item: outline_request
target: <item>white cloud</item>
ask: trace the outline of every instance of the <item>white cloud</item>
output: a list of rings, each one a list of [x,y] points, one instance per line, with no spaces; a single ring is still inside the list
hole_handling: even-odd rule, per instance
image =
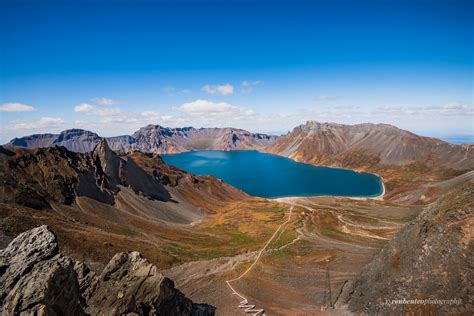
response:
[[[226,102],[215,102],[199,99],[194,101],[186,103],[174,108],[179,114],[170,119],[166,120],[165,123],[173,127],[187,126],[202,127],[239,127],[244,128],[255,122],[258,116],[254,111],[248,108],[233,105]],[[166,119],[163,116],[162,120]]]
[[[166,86],[163,90],[168,96],[172,96],[188,94],[191,92],[189,89],[181,89],[170,86]]]
[[[159,113],[160,112],[154,111],[145,111],[140,113],[141,118],[140,118],[145,124],[143,125],[150,124],[155,124],[169,120],[172,117],[168,116],[164,116]]]
[[[207,85],[203,86],[202,90],[210,94],[214,94],[229,95],[233,94],[234,90],[234,88],[232,85],[228,84],[225,84],[221,85]]]
[[[225,116],[237,118],[242,117],[255,115],[255,111],[241,107],[234,106],[228,103],[224,102],[217,102],[217,103],[207,100],[199,99],[192,102],[185,103],[178,107],[179,111],[185,114],[193,116]]]
[[[458,101],[438,106],[414,107],[392,106],[385,106],[377,107],[372,113],[372,115],[388,119],[412,117],[413,118],[431,118],[454,117],[464,117],[474,116],[474,106]]]
[[[74,111],[77,112],[91,113],[95,108],[96,110],[96,106],[85,103],[82,103],[74,107]]]
[[[54,129],[61,128],[64,124],[64,119],[57,117],[42,117],[38,119],[24,120],[15,120],[11,122],[11,123],[7,125],[7,129],[12,130],[35,130]]]
[[[264,82],[260,80],[255,80],[257,81],[242,81],[241,84],[241,93],[248,94],[246,93],[250,93],[253,91],[253,87],[264,83]]]
[[[122,125],[126,125],[140,127],[140,124],[143,124],[144,120],[137,114],[124,111],[119,108],[101,108],[97,106],[86,103],[82,103],[73,108],[75,112],[85,114],[89,116],[97,117],[102,125],[100,128],[102,129],[113,128],[113,126]]]
[[[243,81],[242,80],[241,85],[245,87],[253,86],[261,84],[263,84],[263,81],[259,80],[255,81]]]
[[[81,113],[91,117],[91,120],[76,120],[77,125],[79,125],[83,128],[91,130],[106,135],[111,135],[111,131],[118,131],[112,135],[123,133],[131,133],[135,130],[148,124],[164,124],[173,119],[169,116],[165,116],[156,111],[131,112],[123,110],[119,108],[105,108],[86,103],[82,103],[74,107],[74,111],[77,113]]]
[[[101,97],[102,98],[98,98],[92,99],[99,105],[113,105],[117,103],[115,100],[109,98]]]
[[[451,103],[436,107],[437,106],[431,107],[426,107],[424,110],[443,115],[452,116],[473,116],[474,114],[474,106],[458,101]]]
[[[340,96],[321,95],[315,97],[316,101],[330,101],[342,99],[342,97]]]
[[[98,116],[105,117],[115,116],[125,114],[120,109],[116,108],[100,108],[95,105],[93,105],[86,103],[82,103],[74,107],[74,111],[78,113],[85,113],[85,114]]]
[[[3,103],[5,104],[0,105],[0,112],[31,112],[36,110],[35,108],[29,105],[24,104],[20,103]]]
[[[161,116],[159,112],[153,111],[144,111],[143,113],[142,111],[140,115],[144,117],[148,117],[151,116],[156,117]]]

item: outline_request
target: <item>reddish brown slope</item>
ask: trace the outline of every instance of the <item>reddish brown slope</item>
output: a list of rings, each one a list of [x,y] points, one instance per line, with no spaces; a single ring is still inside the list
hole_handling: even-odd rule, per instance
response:
[[[387,124],[367,124],[347,125],[328,123],[322,123],[311,121],[299,126],[286,135],[281,137],[272,145],[266,148],[266,151],[288,157],[300,161],[317,164],[348,167],[366,167],[377,164],[384,165],[406,165],[412,163],[425,163],[433,166],[437,165],[457,170],[466,170],[474,168],[474,145],[455,145],[433,138],[423,137]]]

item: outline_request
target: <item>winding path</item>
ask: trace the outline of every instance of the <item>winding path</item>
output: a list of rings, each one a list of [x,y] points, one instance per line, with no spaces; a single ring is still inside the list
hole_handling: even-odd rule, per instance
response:
[[[239,296],[241,300],[238,307],[243,309],[247,313],[251,313],[255,316],[265,316],[265,312],[264,309],[260,309],[256,308],[256,306],[249,303],[248,299],[238,292],[232,287],[231,282],[237,281],[243,277],[252,270],[252,269],[256,264],[260,258],[263,253],[284,225],[286,225],[291,219],[293,208],[291,205],[289,213],[288,219],[277,228],[271,237],[264,246],[259,252],[255,260],[248,269],[244,271],[241,275],[235,278],[230,280],[226,280],[226,282],[233,294]]]

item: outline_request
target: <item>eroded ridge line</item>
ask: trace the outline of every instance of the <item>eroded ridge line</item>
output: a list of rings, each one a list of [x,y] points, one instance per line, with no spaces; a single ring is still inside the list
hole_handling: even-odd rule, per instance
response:
[[[277,228],[271,237],[264,246],[259,252],[255,260],[248,269],[244,271],[241,275],[236,278],[230,280],[226,280],[227,284],[233,293],[238,296],[242,299],[237,307],[243,308],[246,313],[253,313],[254,316],[259,316],[257,315],[265,316],[265,312],[264,309],[255,309],[256,305],[249,304],[248,299],[239,293],[232,287],[230,283],[239,280],[249,272],[250,272],[259,260],[261,256],[273,240],[283,226],[287,224],[291,220],[293,208],[291,205],[289,213],[288,219]]]

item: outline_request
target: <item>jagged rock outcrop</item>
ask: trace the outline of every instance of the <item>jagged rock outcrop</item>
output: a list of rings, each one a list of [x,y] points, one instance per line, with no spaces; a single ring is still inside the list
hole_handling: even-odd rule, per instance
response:
[[[439,314],[464,315],[472,314],[474,294],[474,244],[472,238],[472,227],[474,227],[474,182],[470,181],[454,190],[429,207],[399,232],[364,269],[360,276],[346,283],[336,303],[336,308],[346,308],[357,314],[380,315],[403,314],[424,315]],[[434,300],[446,300],[441,303]]]
[[[94,149],[90,155],[95,163],[96,167],[100,169],[105,175],[105,181],[101,185],[115,192],[120,190],[119,186],[127,186],[137,193],[139,192],[153,199],[165,201],[169,200],[170,196],[166,189],[164,188],[162,183],[139,167],[133,160],[125,156],[120,158],[115,151],[111,150],[106,140],[102,140]]]
[[[84,153],[92,151],[102,139],[106,139],[111,149],[121,153],[125,153],[136,150],[148,153],[174,153],[195,150],[231,150],[260,149],[270,145],[278,138],[274,136],[249,132],[241,129],[229,128],[201,128],[197,129],[192,127],[176,128],[169,128],[158,125],[148,125],[141,128],[132,135],[126,135],[103,138],[92,132],[80,129],[73,129],[64,131],[59,134],[37,134],[13,139],[7,145],[16,147],[37,148],[60,146],[66,147],[69,151]]]
[[[0,310],[2,315],[122,315],[126,314],[179,316],[183,315],[205,316],[214,315],[215,308],[206,304],[195,304],[174,287],[174,282],[165,277],[151,264],[137,252],[121,253],[114,256],[99,277],[82,262],[75,262],[70,258],[59,253],[55,234],[46,226],[41,226],[18,235],[5,249],[0,251]]]
[[[441,166],[458,170],[469,170],[474,168],[474,145],[455,145],[433,138],[420,136],[387,124],[374,124],[368,123],[352,125],[347,125],[332,123],[322,123],[314,121],[310,121],[305,124],[295,127],[292,131],[278,139],[275,143],[268,147],[264,151],[284,156],[307,163],[355,168],[365,168],[376,165],[394,165],[399,166],[414,163],[423,163],[428,165]]]
[[[80,315],[85,314],[79,304],[80,298],[80,293],[73,260],[60,254],[55,235],[44,225],[21,234],[10,243],[7,248],[0,251],[0,310],[2,315]]]
[[[195,305],[180,292],[175,289],[173,281],[165,277],[150,263],[137,252],[124,253],[115,255],[105,268],[101,275],[95,278],[94,290],[84,294],[88,313],[93,314],[119,314],[136,313],[141,315],[213,315],[214,308],[208,305]]]

